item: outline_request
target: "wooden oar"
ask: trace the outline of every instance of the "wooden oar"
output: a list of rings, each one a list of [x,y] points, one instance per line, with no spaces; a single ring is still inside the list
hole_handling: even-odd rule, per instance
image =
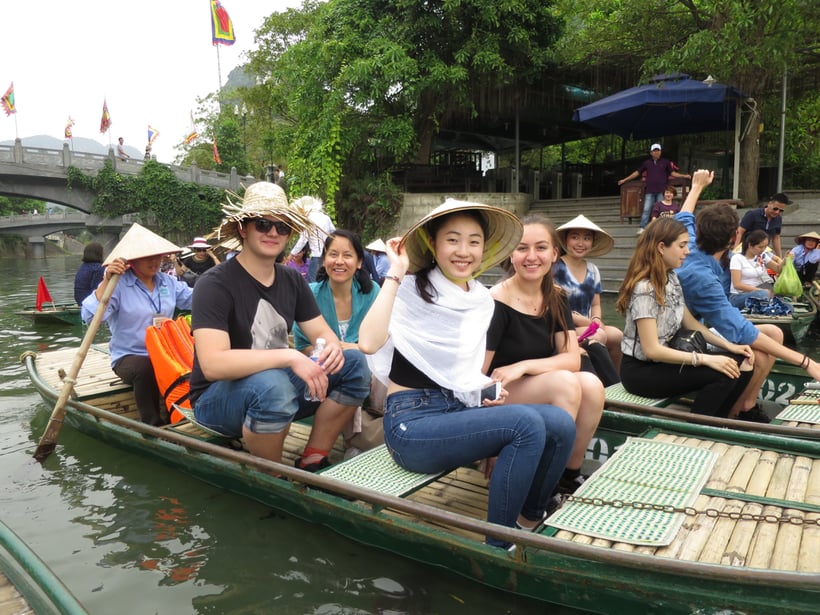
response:
[[[57,439],[61,430],[65,413],[65,406],[73,391],[77,377],[98,329],[120,276],[114,273],[110,278],[94,315],[87,329],[67,375],[63,380],[63,387],[55,405],[45,431],[39,442],[34,454],[35,459],[42,462],[55,450]]]

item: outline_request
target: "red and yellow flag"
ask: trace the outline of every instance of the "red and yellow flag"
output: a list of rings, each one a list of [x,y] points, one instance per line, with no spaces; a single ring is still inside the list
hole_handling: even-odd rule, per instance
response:
[[[229,46],[235,44],[235,36],[232,22],[227,12],[218,0],[211,0],[211,11],[212,39],[213,45],[221,44]]]
[[[72,128],[75,124],[75,122],[71,116],[69,116],[66,126],[64,131],[65,139],[72,139],[73,135]]]
[[[221,165],[222,161],[219,155],[218,149],[217,146],[216,138],[214,138],[213,145],[213,159],[216,164]]]
[[[12,81],[10,86],[4,95],[0,99],[0,104],[3,108],[7,116],[16,113],[16,109],[14,93],[14,87]]]
[[[107,106],[107,102],[104,98],[104,102],[100,127],[100,132],[104,133],[109,130],[112,123],[110,114]]]

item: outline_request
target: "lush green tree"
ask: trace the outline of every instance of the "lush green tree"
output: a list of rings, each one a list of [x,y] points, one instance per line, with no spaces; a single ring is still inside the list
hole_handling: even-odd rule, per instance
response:
[[[10,197],[0,196],[0,216],[7,216],[19,214],[25,212],[27,213],[35,210],[42,214],[45,209],[45,204],[42,200],[14,197]]]
[[[288,179],[294,194],[316,194],[332,205],[346,177],[362,178],[395,161],[428,163],[436,130],[456,110],[471,108],[474,87],[481,84],[503,85],[521,82],[540,74],[549,64],[551,46],[560,32],[560,21],[552,14],[549,3],[542,0],[450,0],[423,2],[412,0],[330,0],[324,3],[308,1],[300,9],[270,16],[257,32],[258,51],[251,53],[250,71],[260,77],[259,90],[245,100],[249,105],[264,104],[254,116],[270,123],[266,138],[273,154],[287,156]]]
[[[567,31],[560,45],[560,58],[566,62],[616,68],[639,59],[644,77],[663,72],[686,72],[699,79],[711,75],[718,81],[734,85],[755,100],[744,116],[745,131],[741,144],[740,198],[752,204],[757,201],[757,181],[760,156],[758,130],[761,120],[759,111],[769,97],[778,96],[782,76],[786,70],[792,75],[816,69],[820,46],[817,36],[820,19],[816,2],[809,0],[611,0],[556,0],[556,12],[567,19]],[[777,125],[777,118],[766,118],[768,124]]]

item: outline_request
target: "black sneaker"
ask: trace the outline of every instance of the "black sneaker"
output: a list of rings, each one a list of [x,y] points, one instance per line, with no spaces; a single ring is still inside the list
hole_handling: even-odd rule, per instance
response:
[[[558,494],[569,495],[573,494],[585,481],[586,477],[580,474],[571,479],[566,478],[562,476],[559,482],[556,490]]]
[[[739,414],[737,418],[744,421],[749,421],[767,424],[771,422],[771,418],[762,409],[759,404],[755,404],[752,408]]]

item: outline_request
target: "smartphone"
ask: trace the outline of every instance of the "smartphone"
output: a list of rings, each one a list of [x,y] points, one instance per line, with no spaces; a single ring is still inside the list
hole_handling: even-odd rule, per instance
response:
[[[481,396],[480,398],[482,402],[485,400],[495,400],[500,397],[501,389],[501,382],[492,382],[481,390]]]

